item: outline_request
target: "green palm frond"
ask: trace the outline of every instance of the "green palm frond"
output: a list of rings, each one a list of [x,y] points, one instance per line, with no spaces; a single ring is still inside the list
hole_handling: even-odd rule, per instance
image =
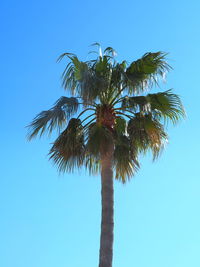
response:
[[[80,83],[85,79],[86,75],[88,75],[88,67],[87,63],[80,61],[79,60],[77,56],[71,56],[70,59],[71,60],[66,67],[62,75],[62,84],[65,90],[70,90],[72,94],[79,94]]]
[[[62,54],[58,57],[57,62],[61,62],[59,61],[63,60],[64,57],[66,57],[70,58],[76,56],[74,53],[64,53]]]
[[[108,87],[109,75],[109,71],[110,65],[109,60],[107,56],[102,57],[98,57],[96,61],[82,62],[75,56],[70,57],[71,61],[67,66],[64,71],[62,77],[62,85],[66,90],[70,90],[73,95],[78,94],[82,99],[85,105],[94,101],[99,98],[102,91],[104,92]]]
[[[113,141],[113,137],[111,132],[107,128],[102,125],[96,123],[92,123],[87,129],[87,141],[86,148],[89,153],[95,157],[99,158],[100,153],[107,153],[108,150],[110,145]]]
[[[28,139],[30,140],[38,135],[41,136],[46,132],[50,135],[54,129],[62,129],[63,126],[66,125],[66,119],[68,119],[74,114],[77,112],[79,103],[77,99],[73,97],[68,98],[63,96],[64,97],[62,97],[56,101],[55,105],[49,110],[43,111],[36,116],[28,127],[29,128]]]
[[[111,47],[107,47],[104,51],[104,55],[110,55],[114,58],[117,54],[117,52]]]
[[[123,135],[120,135],[115,141],[114,160],[115,175],[116,179],[121,181],[124,183],[134,175],[135,173],[139,168],[139,163],[137,159],[137,155],[133,149],[131,149],[131,143],[127,136]]]
[[[86,168],[89,172],[90,175],[95,175],[100,173],[101,171],[101,164],[100,157],[96,156],[95,157],[92,155],[86,152],[84,163],[84,164]]]
[[[77,80],[75,78],[75,70],[74,66],[71,61],[70,63],[68,63],[63,73],[62,74],[61,79],[62,77],[62,85],[65,90],[69,90],[73,96],[74,95],[77,93],[76,89],[78,85]]]
[[[167,54],[162,52],[156,52],[154,53],[147,53],[141,58],[136,61],[132,62],[126,71],[126,75],[128,79],[128,84],[129,90],[127,91],[131,94],[140,92],[152,87],[154,84],[158,85],[158,82],[159,78],[165,78],[165,75],[170,69],[171,68],[165,60]]]
[[[140,96],[130,97],[127,96],[123,98],[121,102],[121,107],[125,110],[130,110],[137,113],[138,112],[150,112],[151,110],[150,106],[149,105],[148,99],[144,96]]]
[[[185,117],[185,111],[179,96],[173,93],[172,94],[172,90],[168,90],[164,92],[160,92],[156,94],[148,94],[147,96],[147,100],[150,104],[152,112],[156,117],[158,120],[164,119],[164,121],[170,121],[174,124],[176,124],[180,119]]]
[[[125,82],[124,79],[126,64],[124,60],[121,64],[117,63],[112,67],[112,69],[110,83],[111,88],[115,88],[114,96],[115,95],[121,90],[121,88],[125,86]]]
[[[69,121],[69,123],[67,127],[60,135],[56,140],[53,145],[50,151],[50,157],[58,167],[59,171],[62,172],[66,171],[70,172],[74,170],[76,168],[78,168],[82,166],[84,162],[85,152],[84,137],[83,128],[79,119],[74,119],[74,118]]]
[[[125,134],[127,129],[127,123],[125,119],[119,116],[119,117],[116,118],[115,123],[115,128],[117,135]]]
[[[153,119],[151,115],[149,115],[141,116],[139,113],[137,116],[129,121],[128,127],[127,131],[131,141],[131,145],[140,152],[144,153],[148,151],[149,149],[152,151],[153,155],[153,159],[156,159],[162,151],[167,141],[167,136],[161,123],[155,119]]]
[[[180,119],[185,117],[185,112],[179,96],[173,93],[172,94],[172,90],[166,90],[168,91],[151,94],[146,95],[148,96],[124,97],[122,100],[122,108],[125,110],[131,110],[135,112],[139,112],[143,114],[149,114],[151,113],[156,118],[160,120],[169,121],[170,121],[174,124],[176,124]]]

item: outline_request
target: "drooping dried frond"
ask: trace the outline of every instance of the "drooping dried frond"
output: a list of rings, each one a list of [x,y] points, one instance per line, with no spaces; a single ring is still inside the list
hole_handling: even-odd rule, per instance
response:
[[[162,52],[156,52],[154,53],[147,53],[141,58],[136,61],[133,61],[128,68],[127,67],[126,73],[128,80],[128,85],[129,89],[128,91],[130,94],[135,93],[143,92],[145,90],[149,89],[154,85],[158,85],[158,81],[160,77],[161,78],[164,79],[166,74],[170,69],[171,68],[165,60],[167,54]]]
[[[83,128],[79,119],[74,119],[74,118],[69,121],[69,123],[67,127],[60,135],[56,140],[53,145],[50,151],[50,159],[53,159],[54,163],[57,165],[60,172],[68,171],[69,172],[73,171],[76,168],[78,168],[82,166],[84,161],[84,155],[85,151],[84,138]]]
[[[131,145],[140,152],[144,153],[150,149],[152,151],[153,155],[153,159],[156,159],[159,155],[167,141],[167,136],[161,123],[155,119],[153,119],[151,115],[149,115],[141,116],[139,113],[136,117],[130,120],[128,125],[128,129],[127,129],[129,137],[131,141]]]
[[[72,115],[76,113],[78,109],[78,101],[76,98],[72,97],[68,98],[69,97],[61,97],[61,98],[57,100],[55,104],[50,110],[44,111],[40,113],[35,117],[30,125],[28,125],[29,131],[28,135],[28,139],[30,140],[38,135],[41,136],[46,132],[50,135],[54,129],[62,129],[62,127],[66,125],[66,119],[69,119]]]

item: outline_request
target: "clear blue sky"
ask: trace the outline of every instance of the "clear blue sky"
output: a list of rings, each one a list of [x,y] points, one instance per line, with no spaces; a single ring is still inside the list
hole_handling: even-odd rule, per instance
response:
[[[0,66],[1,82],[1,106],[0,157],[1,167],[0,190],[0,267],[91,267],[98,266],[100,223],[100,177],[90,177],[84,172],[59,176],[56,170],[48,160],[47,153],[53,139],[42,139],[28,143],[25,138],[26,134],[25,127],[38,112],[49,108],[60,96],[65,94],[61,87],[60,76],[64,66],[55,62],[57,57],[64,52],[73,52],[85,59],[91,43],[98,41],[105,47],[110,45],[118,51],[119,59],[135,60],[146,52],[159,50],[169,52],[169,63],[175,68],[168,76],[168,83],[162,86],[163,90],[172,88],[181,96],[189,118],[175,128],[169,127],[170,142],[159,161],[153,165],[149,157],[142,160],[142,167],[139,173],[125,186],[115,182],[115,214],[114,267],[179,267],[200,267],[200,185],[199,104],[200,94],[199,83],[200,69],[199,64],[200,30],[200,4],[199,0],[137,1],[91,1],[85,0],[63,1],[9,1],[1,0],[1,40],[0,44],[1,62]]]

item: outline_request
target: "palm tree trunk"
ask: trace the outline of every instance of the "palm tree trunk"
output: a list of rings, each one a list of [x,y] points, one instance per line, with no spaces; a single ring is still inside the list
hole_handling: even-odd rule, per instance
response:
[[[102,165],[101,174],[101,183],[102,187],[101,191],[102,203],[102,216],[101,227],[100,248],[99,263],[99,267],[112,267],[113,249],[113,240],[114,218],[113,220],[114,212],[114,201],[113,178],[113,170],[112,166],[113,154],[113,145],[110,146],[109,152],[105,154],[101,153],[101,167]]]

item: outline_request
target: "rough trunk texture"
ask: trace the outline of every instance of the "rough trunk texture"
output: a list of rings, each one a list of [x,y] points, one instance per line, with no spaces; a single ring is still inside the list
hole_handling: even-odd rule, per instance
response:
[[[101,173],[101,180],[102,188],[101,192],[102,202],[102,214],[101,229],[100,246],[99,267],[112,267],[113,249],[113,238],[114,220],[113,215],[114,217],[114,201],[113,178],[113,171],[112,167],[113,151],[113,146],[111,146],[108,153],[106,153],[106,155],[102,153],[101,156],[101,162],[102,166]]]

